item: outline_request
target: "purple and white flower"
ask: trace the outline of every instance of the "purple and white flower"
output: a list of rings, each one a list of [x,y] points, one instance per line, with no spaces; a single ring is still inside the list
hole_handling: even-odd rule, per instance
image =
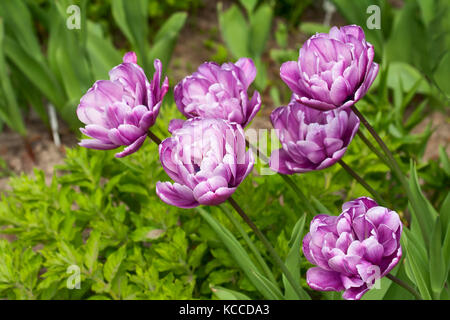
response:
[[[253,168],[254,160],[251,150],[246,151],[246,146],[244,132],[241,126],[236,123],[231,123],[222,119],[207,119],[195,118],[184,121],[180,120],[172,120],[168,128],[172,136],[164,140],[159,147],[160,160],[165,171],[175,182],[158,182],[156,186],[156,192],[161,199],[168,204],[183,208],[191,208],[201,205],[217,205],[227,200]]]
[[[364,33],[361,27],[354,25],[350,25],[339,28],[333,27],[328,34],[324,33],[317,34],[308,39],[299,52],[298,61],[290,61],[283,64],[280,71],[280,76],[293,92],[299,102],[309,107],[324,111],[352,106],[365,95],[378,73],[379,65],[373,62],[374,56],[374,47],[366,41]]]
[[[270,159],[270,165],[271,169],[283,174],[292,174],[324,169],[332,165],[342,158],[359,127],[360,122],[357,116],[348,108],[322,112],[305,106],[293,99],[289,105],[284,107],[280,107],[274,110],[271,115],[271,120],[283,147],[272,152]]]
[[[207,62],[202,64],[195,73],[185,78],[175,86],[174,93],[175,101],[178,108],[187,118],[192,118],[197,117],[223,119],[238,123],[244,127],[249,124],[261,107],[261,100],[259,92],[255,91],[250,101],[247,92],[256,75],[256,69],[252,60],[248,58],[241,58],[235,63],[225,63],[221,66],[212,62]]]
[[[148,130],[156,121],[163,98],[167,92],[169,86],[167,76],[160,87],[162,64],[158,59],[154,61],[155,72],[153,76],[153,80],[149,82],[142,68],[136,64],[136,54],[128,51],[123,58],[123,63],[115,67],[109,72],[110,80],[98,80],[81,99],[77,109],[78,119],[87,126],[79,130],[84,134],[93,139],[84,139],[78,144],[84,147],[101,150],[115,149],[121,146],[125,146],[124,150],[116,154],[116,157],[124,157],[137,151],[146,139]]]
[[[395,211],[380,206],[370,198],[362,197],[346,203],[342,206],[343,212],[338,216],[318,215],[311,221],[310,232],[303,238],[303,252],[308,261],[315,265],[307,271],[307,283],[312,289],[322,291],[344,291],[343,298],[347,299],[358,300],[374,285],[375,281],[388,274],[400,261],[402,254],[400,239],[402,232],[402,224],[398,215]]]

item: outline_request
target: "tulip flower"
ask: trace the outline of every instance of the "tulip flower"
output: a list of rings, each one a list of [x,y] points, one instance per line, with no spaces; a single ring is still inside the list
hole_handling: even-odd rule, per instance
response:
[[[402,231],[402,224],[398,215],[395,211],[379,206],[371,198],[363,197],[346,203],[342,207],[343,212],[338,216],[318,215],[312,220],[309,233],[303,238],[303,252],[308,261],[315,265],[307,271],[307,283],[312,289],[322,291],[344,291],[343,298],[348,299],[359,299],[374,285],[375,281],[388,274],[398,263],[402,255],[402,250],[400,244],[400,239]]]
[[[293,92],[299,102],[309,107],[324,111],[352,106],[365,95],[378,73],[379,65],[373,62],[374,54],[373,46],[365,40],[365,36],[361,27],[354,25],[339,28],[333,27],[328,34],[323,33],[317,34],[308,39],[299,52],[298,62],[290,61],[283,64],[280,71],[280,76]]]
[[[125,146],[124,150],[114,155],[118,157],[124,157],[137,151],[146,139],[148,130],[156,121],[163,98],[167,92],[169,87],[167,76],[160,87],[162,64],[158,59],[154,61],[155,72],[153,76],[153,80],[149,82],[142,68],[136,64],[136,56],[134,52],[124,54],[123,63],[115,67],[109,72],[110,80],[98,80],[81,99],[77,109],[78,119],[87,126],[79,130],[84,134],[93,139],[84,139],[78,144],[84,147],[101,150],[107,150]]]
[[[356,115],[349,109],[342,109],[325,112],[321,112],[301,104],[293,99],[289,105],[285,107],[280,107],[274,110],[271,115],[271,121],[282,144],[282,148],[272,152],[269,163],[272,170],[285,174],[300,173],[327,168],[337,162],[345,153],[349,144],[358,130],[360,121]]]
[[[255,91],[250,101],[247,91],[250,85],[254,81],[256,74],[256,69],[252,60],[248,58],[241,58],[235,64],[231,63],[225,63],[221,66],[212,62],[207,62],[201,65],[196,72],[185,78],[175,86],[174,93],[175,102],[179,110],[188,118],[198,117],[223,119],[238,123],[244,127],[252,120],[261,107],[261,100],[259,92]]]
[[[191,208],[201,205],[217,205],[227,200],[235,191],[238,186],[253,168],[254,160],[252,152],[246,150],[244,131],[240,125],[221,119],[208,119],[194,118],[186,121],[173,119],[168,127],[173,136],[164,140],[159,147],[160,160],[165,171],[175,182],[158,182],[156,186],[156,193],[165,203],[182,208]]]

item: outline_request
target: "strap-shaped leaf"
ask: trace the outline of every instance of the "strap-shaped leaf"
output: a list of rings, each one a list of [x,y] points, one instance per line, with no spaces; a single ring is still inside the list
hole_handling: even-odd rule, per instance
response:
[[[273,290],[274,284],[270,285],[266,282],[272,283],[266,279],[268,278],[263,277],[245,250],[230,231],[217,222],[207,211],[200,207],[195,208],[216,233],[219,238],[226,247],[244,273],[259,292],[267,299],[279,299],[281,294],[280,290],[278,288],[279,295]]]
[[[290,249],[285,262],[287,268],[292,275],[295,281],[298,285],[297,290],[302,294],[301,299],[310,300],[309,296],[300,284],[301,277],[300,276],[301,252],[300,248],[302,243],[302,236],[305,223],[306,214],[304,214],[297,222],[294,227],[291,236],[289,243],[289,247]],[[285,299],[298,299],[298,296],[296,292],[284,275],[283,276],[283,281],[285,289]]]
[[[249,28],[246,21],[244,16],[236,5],[232,5],[227,11],[223,12],[222,7],[219,2],[218,7],[219,24],[223,39],[227,46],[230,50],[235,59],[242,57],[249,57],[250,53],[248,49],[249,35]]]
[[[411,281],[413,281],[419,290],[420,293],[423,298],[431,300],[431,296],[428,283],[429,283],[429,271],[426,264],[423,263],[423,258],[417,249],[415,245],[411,240],[412,240],[411,236],[407,230],[404,230],[402,238],[402,246],[404,247],[407,254],[405,261],[406,268],[407,274]]]
[[[442,249],[441,236],[442,229],[441,224],[439,217],[436,220],[431,237],[429,262],[430,278],[431,288],[433,293],[435,297],[439,298],[447,277],[447,272]]]

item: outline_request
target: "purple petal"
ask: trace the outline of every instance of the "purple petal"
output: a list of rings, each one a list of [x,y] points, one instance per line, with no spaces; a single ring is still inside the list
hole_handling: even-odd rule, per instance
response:
[[[341,280],[338,272],[328,271],[318,267],[314,267],[309,269],[308,269],[306,277],[307,282],[310,287],[315,290],[324,291],[338,291],[345,290]]]

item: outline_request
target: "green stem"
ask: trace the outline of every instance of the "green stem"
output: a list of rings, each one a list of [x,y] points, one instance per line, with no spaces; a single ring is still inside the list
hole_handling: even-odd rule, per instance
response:
[[[408,199],[412,206],[415,211],[422,210],[417,204],[413,195],[409,187],[409,185],[398,164],[393,155],[389,149],[381,138],[376,132],[373,127],[369,124],[365,117],[361,114],[357,108],[354,105],[350,107],[352,110],[358,117],[376,141],[386,155],[390,167],[393,171],[402,185]],[[416,215],[419,221],[419,225],[426,244],[430,243],[428,242],[429,238],[428,233],[425,227],[426,226],[425,221],[421,221],[423,216],[419,215]]]
[[[314,207],[306,196],[296,184],[290,176],[278,173],[282,178],[291,188],[294,192],[296,196],[299,196],[302,202],[306,207],[307,211],[313,216],[315,215],[315,211]],[[269,162],[269,158],[256,147],[246,140],[246,143],[248,147],[252,149],[263,162],[267,163]]]
[[[351,168],[341,159],[338,162],[344,169],[368,191],[369,191],[378,203],[384,206],[387,206],[387,203],[383,199],[378,192],[373,189],[368,183]]]
[[[302,296],[302,291],[298,288],[299,284],[296,283],[293,277],[277,253],[268,240],[264,235],[246,214],[243,210],[234,199],[231,197],[227,199],[236,211],[249,226],[254,232],[262,242],[269,252],[276,263],[280,268],[283,273],[286,277],[286,278],[294,289],[299,298],[303,297]]]
[[[395,283],[402,287],[408,291],[418,300],[423,300],[419,293],[411,286],[407,283],[400,279],[390,274],[387,274],[386,277]]]
[[[272,272],[262,257],[260,251],[256,247],[241,225],[226,206],[220,205],[222,210],[227,216],[230,221],[235,227],[243,237],[250,249],[253,253],[255,255],[256,259],[263,270],[268,279],[275,284],[277,283],[274,277]]]
[[[407,182],[398,164],[393,155],[389,149],[381,138],[363,115],[359,111],[354,105],[350,107],[354,113],[355,113],[366,128],[376,141],[386,155],[388,162],[391,166],[392,169],[397,176],[399,180],[403,186],[408,195],[409,193],[409,187]]]
[[[373,152],[389,167],[391,167],[389,163],[389,161],[384,154],[377,149],[368,139],[362,132],[363,131],[359,130],[357,132],[358,135],[369,148],[372,152]]]

